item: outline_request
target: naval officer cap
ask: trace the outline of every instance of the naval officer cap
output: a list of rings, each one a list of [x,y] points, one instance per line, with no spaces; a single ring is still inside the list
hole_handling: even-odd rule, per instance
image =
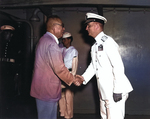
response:
[[[100,15],[93,13],[86,13],[86,16],[85,21],[86,19],[85,24],[86,24],[90,22],[98,22],[104,25],[107,21],[108,20],[104,17]]]
[[[2,25],[0,29],[3,30],[12,30],[12,31],[16,29],[12,26],[8,25],[3,25],[3,27]]]
[[[67,32],[65,32],[62,37],[63,38],[68,38],[72,36],[71,33]]]

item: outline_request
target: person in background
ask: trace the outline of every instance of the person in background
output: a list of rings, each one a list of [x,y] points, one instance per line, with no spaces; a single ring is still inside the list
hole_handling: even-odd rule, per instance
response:
[[[41,37],[37,45],[36,50],[34,66],[33,78],[32,79],[30,95],[36,99],[37,110],[38,114],[38,119],[57,119],[57,103],[58,101],[61,97],[61,80],[62,80],[69,86],[73,83],[77,86],[79,86],[83,81],[82,79],[74,76],[69,71],[65,66],[63,62],[62,53],[58,45],[58,38],[62,37],[63,33],[65,29],[63,25],[62,21],[58,16],[54,15],[48,17],[46,24],[47,28],[47,32]]]
[[[21,70],[20,66],[22,63],[23,62],[19,60],[22,59],[22,48],[19,43],[20,39],[17,39],[15,35],[16,29],[13,25],[11,25],[5,24],[0,27],[1,32],[0,33],[0,42],[1,42],[0,46],[1,50],[0,57],[2,76],[1,75],[2,80],[3,90],[3,97],[12,97],[20,95],[21,89],[21,78],[19,78],[15,77],[19,74],[19,77],[21,73],[18,72]]]
[[[108,21],[103,16],[93,13],[87,13],[86,16],[86,22],[85,20],[86,25],[86,29],[88,32],[89,36],[91,36],[95,39],[96,43],[92,46],[91,51],[91,57],[92,59],[90,64],[86,70],[83,74],[82,77],[84,80],[83,84],[87,84],[94,75],[96,75],[97,82],[99,95],[100,101],[100,111],[102,119],[123,119],[125,114],[125,102],[128,96],[128,93],[132,91],[133,89],[128,79],[124,73],[124,66],[120,55],[118,50],[119,46],[118,45],[114,40],[114,39],[104,33],[103,30],[104,24]]]
[[[64,33],[62,39],[63,37],[62,42],[64,47],[62,49],[62,53],[64,61],[65,66],[67,67],[71,74],[76,75],[76,73],[78,65],[78,51],[73,47],[75,46],[71,46],[72,40],[73,42],[73,38],[71,34],[72,33],[66,32]],[[62,82],[62,95],[60,100],[59,100],[60,116],[62,116],[66,119],[70,119],[73,118],[73,91],[71,85],[70,87],[66,85]]]

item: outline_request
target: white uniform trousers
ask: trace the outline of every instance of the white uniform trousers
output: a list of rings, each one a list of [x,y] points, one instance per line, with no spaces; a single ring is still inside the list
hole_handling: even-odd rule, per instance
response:
[[[62,92],[62,95],[60,100],[59,101],[59,105],[60,111],[59,109],[60,113],[60,116],[64,116],[65,119],[69,119],[73,118],[73,98],[74,94],[71,90],[66,88],[65,91]]]
[[[126,94],[122,96],[122,100],[118,101],[119,102],[114,102],[113,97],[112,99],[108,101],[109,100],[102,100],[100,97],[100,112],[102,119],[124,119],[125,115],[125,103],[128,97],[128,94]]]

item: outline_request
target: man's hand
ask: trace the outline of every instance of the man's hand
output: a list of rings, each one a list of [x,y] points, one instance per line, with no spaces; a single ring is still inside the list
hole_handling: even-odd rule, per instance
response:
[[[122,98],[122,93],[116,94],[117,93],[113,93],[113,98],[115,102],[117,102],[121,100]]]
[[[73,83],[77,86],[79,86],[83,83],[84,79],[83,77],[79,75],[75,75],[75,81]]]

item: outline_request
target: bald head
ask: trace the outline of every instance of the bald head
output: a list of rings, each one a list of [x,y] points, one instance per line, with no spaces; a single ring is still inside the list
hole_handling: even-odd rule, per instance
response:
[[[48,31],[52,30],[54,25],[57,23],[61,24],[60,23],[62,24],[62,22],[60,18],[61,17],[56,16],[58,15],[53,15],[49,17],[48,18],[46,23],[47,31]]]
[[[47,30],[49,32],[56,36],[58,38],[62,37],[63,33],[65,29],[61,19],[56,15],[51,15],[53,16],[48,17],[46,24]]]

